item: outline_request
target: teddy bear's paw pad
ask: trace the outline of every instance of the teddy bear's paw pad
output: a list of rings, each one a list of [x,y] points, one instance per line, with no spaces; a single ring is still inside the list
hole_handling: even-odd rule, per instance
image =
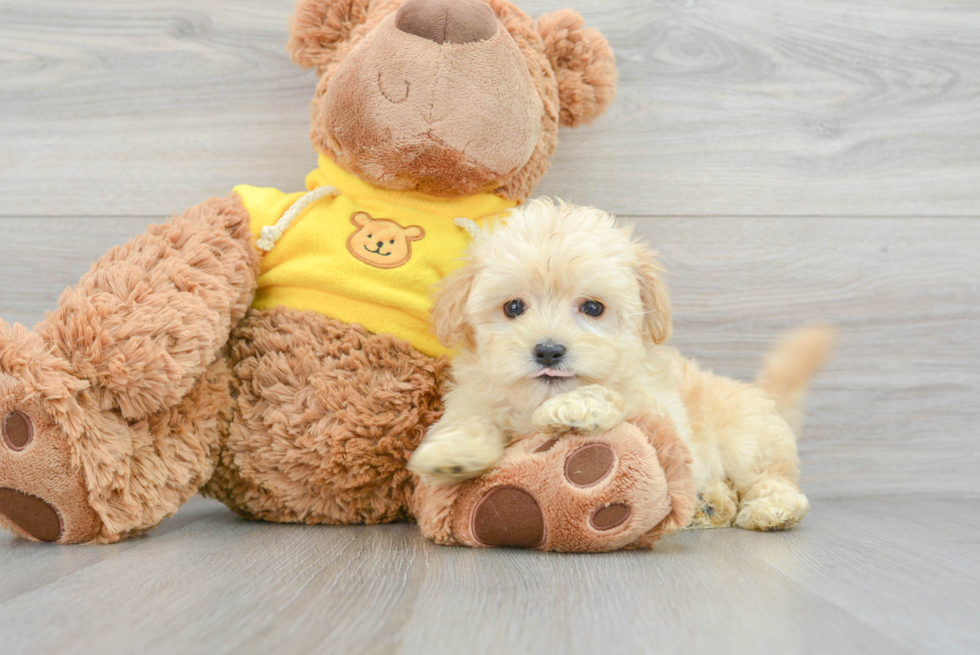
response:
[[[550,438],[539,446],[534,450],[533,449],[533,454],[538,454],[546,452],[550,450],[559,443],[559,438]]]
[[[33,421],[24,413],[18,410],[15,410],[8,413],[3,419],[0,428],[0,433],[2,433],[3,441],[7,448],[17,452],[22,451],[28,446],[33,439],[34,435]]]
[[[63,530],[62,519],[56,510],[43,500],[16,490],[7,488],[0,488],[0,514],[14,526],[36,540],[41,541],[54,542],[60,540]]]
[[[598,531],[607,531],[618,527],[628,521],[632,514],[632,510],[629,505],[622,503],[614,503],[597,509],[592,515],[590,521],[591,526]]]
[[[605,444],[596,443],[583,446],[572,452],[566,460],[564,469],[566,479],[573,485],[580,488],[587,488],[597,485],[611,474],[616,464],[616,455],[612,448]]]
[[[472,527],[474,537],[482,544],[488,546],[536,548],[543,544],[545,537],[545,520],[539,504],[532,495],[517,486],[502,486],[493,488],[486,492],[474,510]]]

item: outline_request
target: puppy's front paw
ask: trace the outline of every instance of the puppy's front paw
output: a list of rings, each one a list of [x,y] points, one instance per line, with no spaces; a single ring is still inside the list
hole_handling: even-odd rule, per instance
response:
[[[536,429],[545,432],[561,432],[571,429],[587,433],[595,433],[609,430],[621,423],[624,419],[623,407],[624,403],[621,395],[600,385],[588,385],[567,393],[556,396],[544,402],[532,415],[532,423]]]
[[[493,434],[475,435],[464,430],[452,430],[442,432],[432,438],[426,438],[412,456],[408,465],[410,470],[432,482],[442,484],[452,484],[478,475],[490,469],[499,459],[503,452],[503,440],[501,436]]]

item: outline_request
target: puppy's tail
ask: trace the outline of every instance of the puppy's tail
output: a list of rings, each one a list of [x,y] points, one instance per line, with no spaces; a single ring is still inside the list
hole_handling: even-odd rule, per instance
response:
[[[796,435],[800,434],[806,395],[810,380],[825,361],[833,349],[836,339],[836,329],[822,325],[796,329],[791,332],[765,356],[762,370],[756,382],[776,400],[778,411],[791,427]]]

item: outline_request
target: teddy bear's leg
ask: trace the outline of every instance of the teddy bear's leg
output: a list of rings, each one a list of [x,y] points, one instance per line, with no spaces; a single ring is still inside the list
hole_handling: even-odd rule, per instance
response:
[[[229,368],[221,355],[231,328],[244,316],[254,289],[258,261],[250,242],[249,217],[238,197],[206,202],[163,225],[156,226],[101,258],[76,286],[62,294],[58,308],[32,331],[0,322],[0,524],[33,539],[62,542],[111,541],[153,526],[193,494],[210,476],[223,428],[230,420]]]
[[[268,521],[319,524],[379,523],[408,519],[407,505],[415,486],[414,476],[405,468],[409,457],[427,430],[443,412],[440,391],[448,371],[447,359],[426,357],[392,335],[372,335],[362,328],[311,313],[281,307],[270,310],[252,310],[232,336],[231,351],[236,386],[233,423],[216,472],[204,492],[221,500],[243,517]]]
[[[690,471],[690,455],[666,420],[647,419],[623,424],[601,435],[566,434],[559,436],[538,434],[510,446],[496,468],[479,478],[454,485],[419,485],[412,507],[424,535],[438,543],[472,546],[511,546],[569,552],[596,552],[651,546],[662,534],[680,529],[690,521],[694,505],[694,489]]]

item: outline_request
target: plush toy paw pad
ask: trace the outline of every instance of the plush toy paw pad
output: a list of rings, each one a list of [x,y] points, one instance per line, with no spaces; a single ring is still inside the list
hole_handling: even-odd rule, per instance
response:
[[[599,531],[605,531],[613,529],[623,524],[630,518],[632,511],[628,505],[620,503],[616,503],[597,509],[593,514],[590,520],[592,527]]]
[[[18,410],[10,411],[4,418],[0,430],[2,433],[4,442],[9,449],[16,451],[22,451],[29,445],[33,438],[34,434],[33,422],[27,415]]]
[[[535,548],[543,544],[545,533],[544,517],[537,502],[529,493],[515,486],[503,486],[490,489],[478,503],[474,511],[473,524],[474,535],[479,542],[488,546]]]
[[[616,457],[612,448],[605,444],[594,443],[583,446],[572,452],[566,460],[564,469],[566,477],[571,484],[581,488],[586,488],[596,485],[610,475],[614,468]]]
[[[619,549],[636,542],[665,518],[671,512],[671,503],[666,491],[666,481],[655,450],[642,432],[630,423],[602,435],[569,433],[558,436],[542,432],[523,439],[508,448],[501,460],[490,472],[456,487],[451,530],[456,543],[473,546],[521,547],[564,552],[599,552]]]
[[[7,488],[0,488],[0,513],[16,526],[37,540],[52,542],[59,540],[63,530],[61,518],[57,512],[52,506],[40,499],[16,490]]]
[[[546,452],[552,449],[556,445],[558,444],[559,440],[558,438],[550,438],[542,444],[536,448],[533,452],[535,454]]]
[[[88,502],[88,492],[81,475],[72,462],[72,455],[64,435],[46,415],[38,399],[28,397],[16,383],[0,374],[0,529],[8,529],[19,536],[37,541],[69,543],[90,541],[97,536],[103,525]]]

